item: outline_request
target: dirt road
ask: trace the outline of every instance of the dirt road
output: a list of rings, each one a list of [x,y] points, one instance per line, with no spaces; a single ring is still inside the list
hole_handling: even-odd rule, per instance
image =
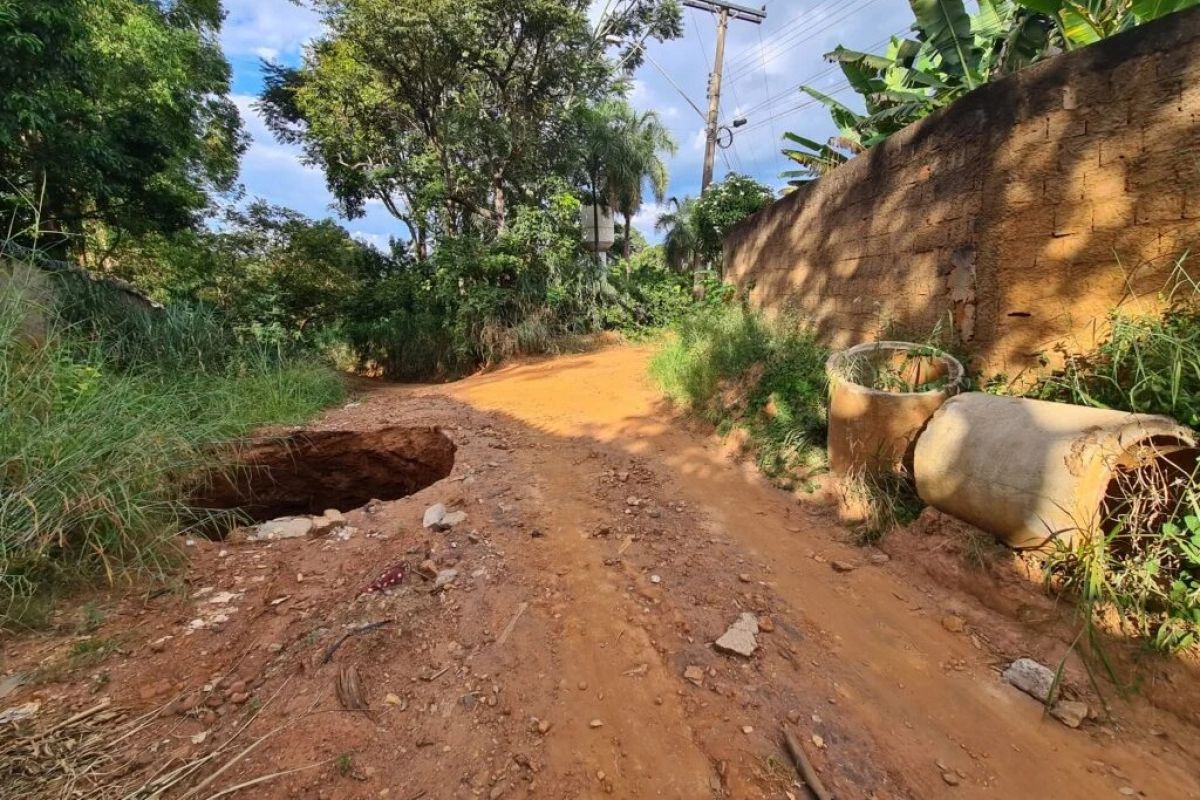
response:
[[[1111,692],[1112,715],[1071,730],[1000,679],[1000,669],[1022,654],[1054,665],[1067,649],[1069,611],[985,560],[975,573],[963,564],[977,551],[931,524],[884,541],[881,550],[857,547],[821,501],[783,494],[725,453],[716,437],[674,419],[646,378],[647,347],[616,348],[517,365],[439,387],[381,386],[318,422],[319,429],[368,429],[385,425],[440,425],[459,448],[451,477],[406,498],[346,511],[354,532],[346,537],[241,544],[196,542],[187,582],[175,595],[111,599],[107,621],[91,635],[122,643],[115,655],[21,691],[65,712],[101,690],[130,707],[163,706],[162,724],[138,762],[186,763],[241,729],[244,743],[283,726],[209,785],[210,792],[280,770],[300,770],[257,785],[243,796],[346,798],[803,798],[779,741],[781,724],[794,731],[837,798],[1200,798],[1196,676],[1186,665],[1148,666],[1142,691],[1125,701]],[[72,641],[58,633],[10,642],[7,668],[61,662]],[[711,645],[744,610],[757,614],[762,630],[751,658],[722,654]],[[422,513],[435,501],[465,511],[468,519],[443,534],[421,528]],[[388,566],[402,562],[412,569],[406,581],[385,595],[361,591]],[[368,710],[346,711],[335,686],[354,667]],[[1065,678],[1069,691],[1101,707],[1076,661]],[[457,574],[440,592],[416,575],[422,562]],[[387,623],[328,652],[350,624]],[[215,595],[228,618],[210,622]]]

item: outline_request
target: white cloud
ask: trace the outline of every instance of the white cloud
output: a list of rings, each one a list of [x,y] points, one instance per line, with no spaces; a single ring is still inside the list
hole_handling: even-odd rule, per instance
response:
[[[631,224],[649,239],[658,239],[654,229],[659,216],[667,211],[667,205],[652,202],[644,203],[637,213],[631,219]]]
[[[302,46],[321,32],[322,24],[319,15],[309,7],[286,0],[227,0],[224,4],[227,14],[222,30],[221,41],[227,55],[234,56],[261,55],[262,51],[273,51],[276,57],[280,55],[293,56],[300,53]]]
[[[255,55],[264,60],[269,61],[277,61],[280,54],[276,48],[268,47],[258,47],[254,49]]]
[[[384,253],[390,253],[390,245],[389,236],[382,234],[359,230],[351,231],[351,237],[362,243],[372,247]]]

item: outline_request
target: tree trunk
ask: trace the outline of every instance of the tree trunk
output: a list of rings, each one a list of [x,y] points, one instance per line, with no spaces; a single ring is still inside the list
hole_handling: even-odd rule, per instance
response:
[[[631,250],[630,238],[631,224],[631,214],[627,211],[623,212],[624,220],[624,228],[623,245],[622,249],[625,266],[626,277],[629,277],[631,271],[629,261]]]
[[[492,186],[493,194],[493,212],[498,232],[504,232],[506,229],[506,197],[502,182],[502,177],[499,173],[493,176]]]

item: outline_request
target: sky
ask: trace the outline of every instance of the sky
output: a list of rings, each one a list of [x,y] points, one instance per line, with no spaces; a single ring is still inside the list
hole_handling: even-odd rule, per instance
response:
[[[880,51],[889,36],[906,30],[913,20],[908,0],[766,0],[766,19],[760,26],[742,19],[731,20],[727,36],[720,119],[725,125],[744,115],[747,124],[735,130],[732,147],[718,152],[714,173],[716,181],[730,171],[747,174],[776,189],[785,183],[777,176],[792,164],[780,154],[780,137],[788,130],[822,141],[835,133],[827,111],[801,94],[797,87],[806,82],[845,101],[854,99],[841,74],[821,57],[840,43],[854,50]],[[299,63],[306,43],[321,33],[320,19],[309,9],[290,0],[224,0],[227,16],[220,38],[233,69],[233,94],[252,142],[243,159],[241,178],[248,196],[301,211],[312,218],[338,217],[321,170],[302,164],[298,148],[277,143],[252,105],[262,87],[261,58],[293,66]],[[673,134],[679,150],[669,161],[670,181],[668,196],[682,197],[699,193],[704,147],[704,119],[693,106],[707,110],[706,88],[715,46],[716,17],[708,12],[684,7],[684,35],[678,40],[648,43],[648,58],[634,75],[629,101],[638,110],[654,110]],[[365,217],[339,221],[358,239],[386,249],[389,238],[403,236],[404,227],[376,202],[368,205]],[[662,209],[649,202],[634,219],[634,224],[651,242],[659,239],[653,224]],[[742,5],[761,5],[753,0],[742,0]]]

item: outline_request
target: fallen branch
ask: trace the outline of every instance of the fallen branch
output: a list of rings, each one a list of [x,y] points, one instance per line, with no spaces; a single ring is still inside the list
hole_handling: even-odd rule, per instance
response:
[[[246,788],[270,781],[279,777],[325,765],[335,759],[331,759],[319,762],[300,767],[276,772],[260,776],[228,788],[209,796],[206,800],[216,800]]]
[[[343,643],[352,636],[359,635],[378,629],[394,622],[394,620],[389,619],[364,625],[349,631],[337,640],[326,652],[322,660],[321,664],[328,664],[332,659],[334,655]]]
[[[803,781],[818,800],[832,800],[832,796],[825,788],[799,742],[786,728],[782,728],[783,735],[786,748],[798,771]]]

